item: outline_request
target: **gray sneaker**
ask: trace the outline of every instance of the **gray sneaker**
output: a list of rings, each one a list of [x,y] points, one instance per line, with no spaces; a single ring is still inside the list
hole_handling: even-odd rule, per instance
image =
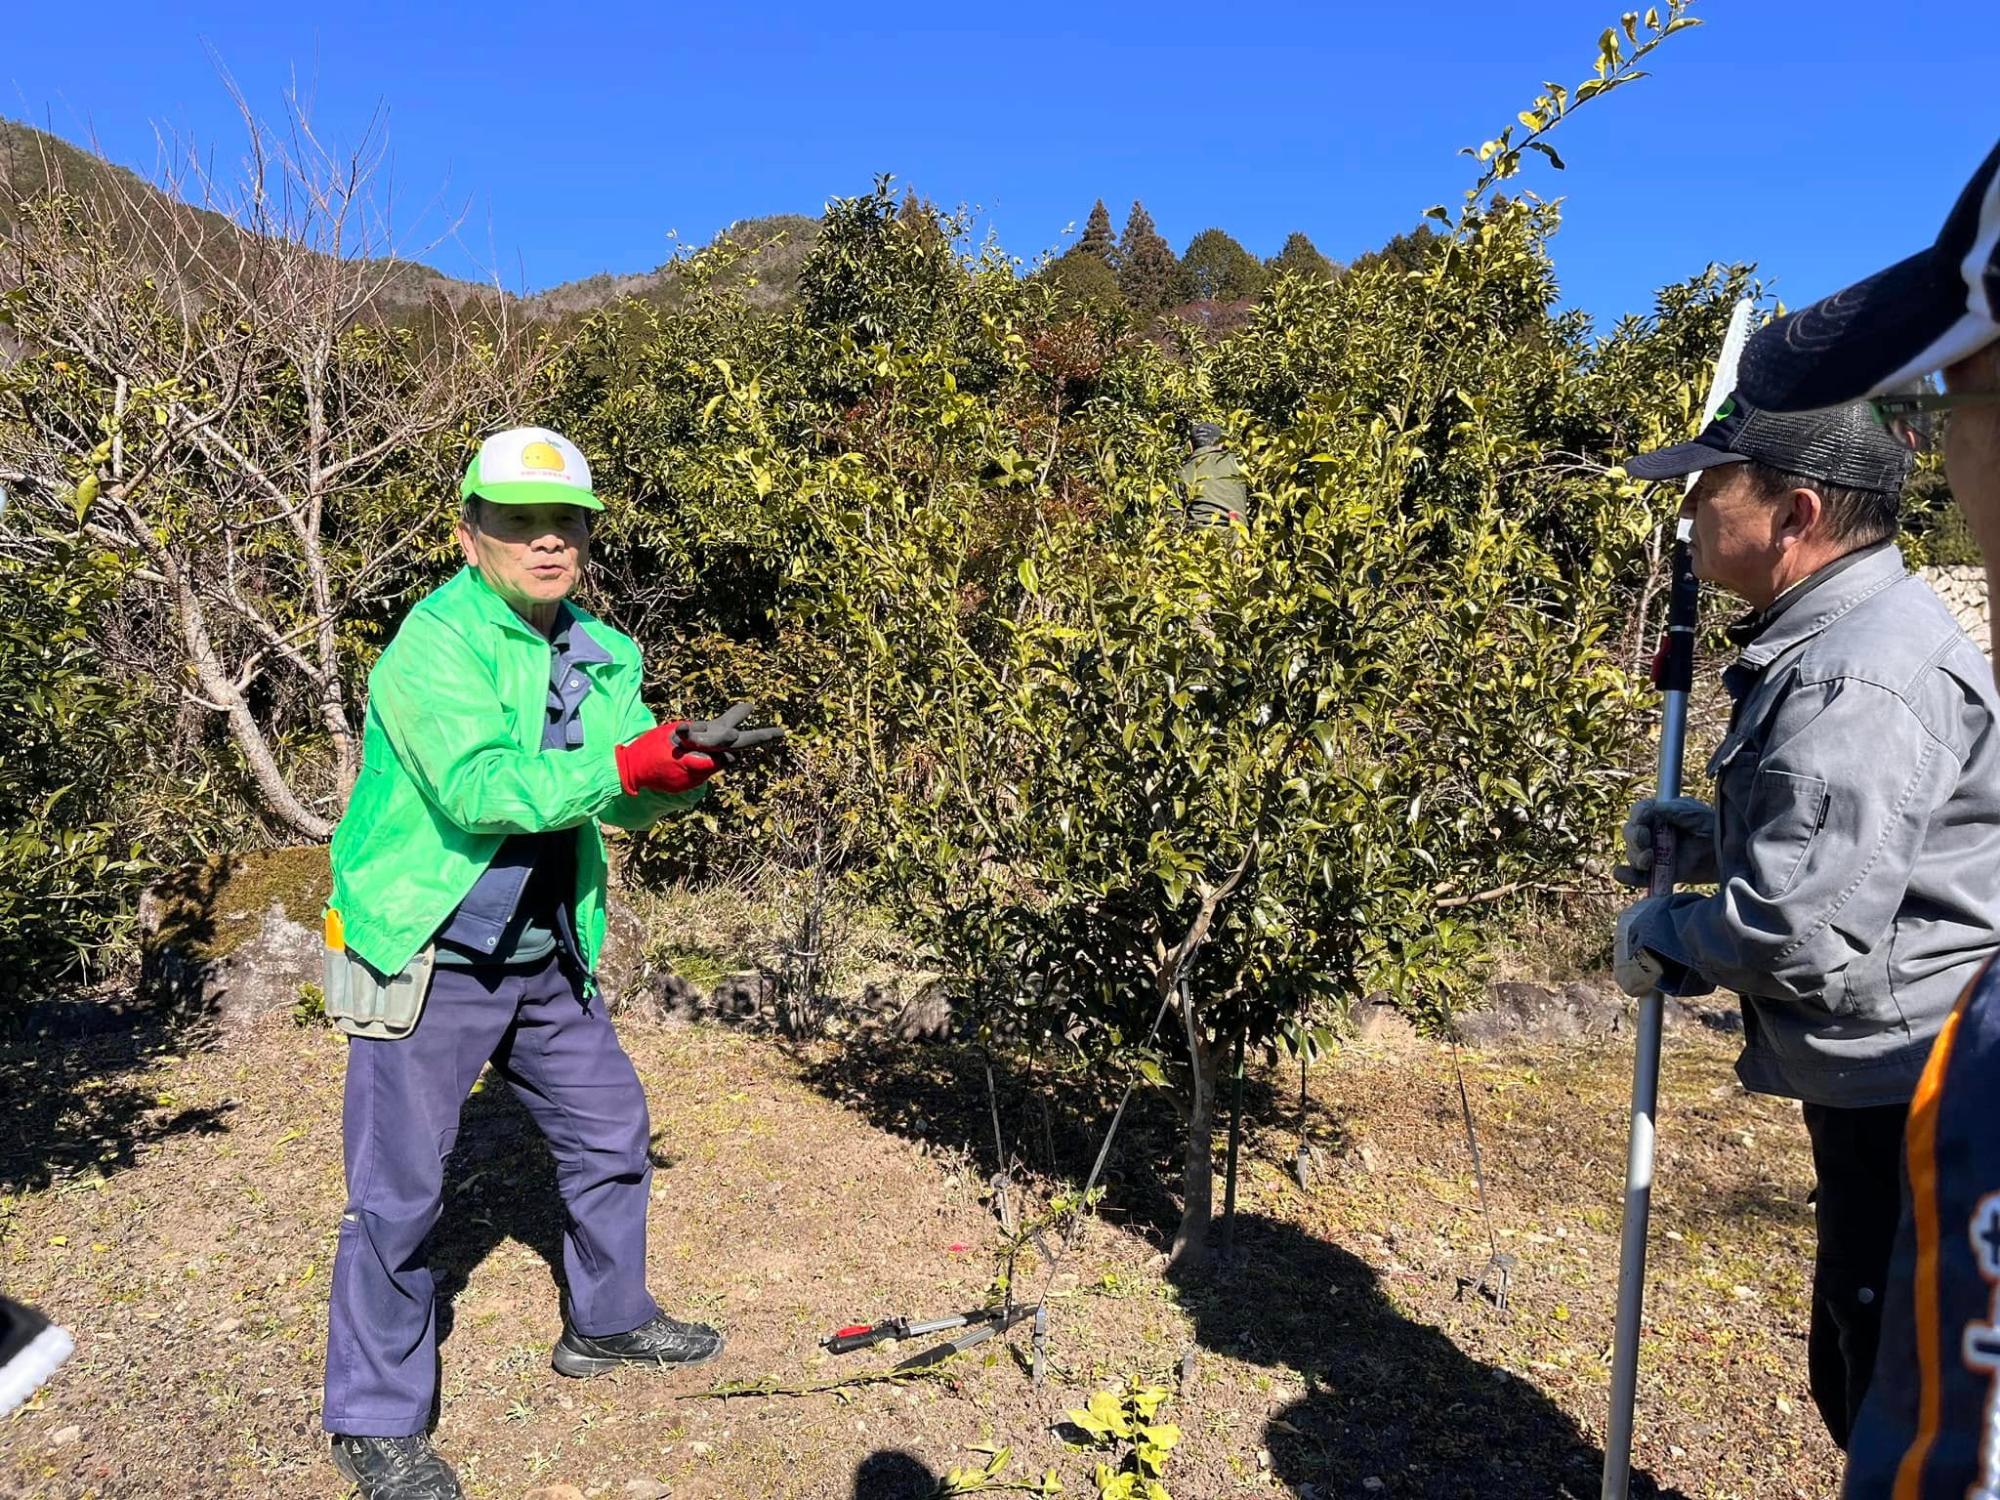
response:
[[[454,1472],[436,1453],[427,1434],[396,1437],[377,1437],[338,1435],[332,1438],[332,1460],[338,1471],[357,1487],[362,1500],[464,1500]]]
[[[715,1358],[725,1347],[724,1337],[711,1326],[674,1320],[663,1313],[630,1332],[594,1338],[583,1335],[567,1324],[552,1354],[553,1369],[566,1376],[582,1378],[606,1373],[620,1364],[633,1363],[672,1366],[695,1366]]]

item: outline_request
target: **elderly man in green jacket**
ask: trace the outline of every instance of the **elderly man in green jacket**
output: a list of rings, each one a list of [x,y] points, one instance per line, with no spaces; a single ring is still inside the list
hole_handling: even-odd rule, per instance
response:
[[[434,1288],[422,1245],[440,1216],[443,1170],[469,1089],[489,1060],[533,1115],[554,1153],[565,1212],[563,1330],[552,1357],[559,1373],[589,1377],[630,1361],[658,1366],[701,1363],[723,1348],[716,1329],[666,1317],[645,1287],[649,1125],[643,1089],[607,1018],[593,976],[605,933],[606,854],[599,823],[635,829],[695,800],[717,766],[780,731],[739,729],[747,704],[708,724],[656,723],[640,698],[641,662],[635,643],[569,602],[588,554],[590,513],[600,509],[582,453],[556,432],[520,427],[486,438],[465,476],[459,538],[468,566],[414,608],[371,673],[362,774],[333,842],[333,897],[326,914],[326,1011],[350,1036],[343,1133],[348,1193],[333,1272],[323,1420],[337,1466],[369,1500],[452,1500],[461,1490],[426,1434],[437,1382]]]

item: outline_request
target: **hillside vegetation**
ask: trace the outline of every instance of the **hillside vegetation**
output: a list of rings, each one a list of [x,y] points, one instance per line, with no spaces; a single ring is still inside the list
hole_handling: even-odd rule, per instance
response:
[[[195,207],[94,163],[28,182],[0,238],[0,314],[17,354],[0,373],[0,631],[0,985],[24,994],[120,963],[136,890],[165,866],[221,846],[327,837],[358,773],[367,670],[411,602],[451,572],[456,479],[480,433],[534,419],[580,442],[606,501],[588,602],[640,641],[660,711],[693,714],[746,696],[793,729],[785,756],[724,780],[699,813],[625,843],[626,878],[655,885],[758,874],[798,921],[772,938],[802,1026],[816,1011],[828,912],[866,902],[950,990],[963,1026],[997,1043],[1033,1042],[1162,1088],[1188,1126],[1177,1265],[1204,1257],[1218,1078],[1235,1048],[1317,1053],[1357,997],[1379,991],[1434,1028],[1474,989],[1511,898],[1571,883],[1612,834],[1648,735],[1642,665],[1658,601],[1662,507],[1615,466],[1626,453],[1688,432],[1728,305],[1749,286],[1747,269],[1706,267],[1660,292],[1655,313],[1600,332],[1557,307],[1556,210],[1515,180],[1565,114],[1630,82],[1685,16],[1605,32],[1589,79],[1545,93],[1475,156],[1475,181],[1428,229],[1338,273],[1303,242],[1256,271],[1212,235],[1190,271],[1136,204],[1120,237],[1094,212],[1075,251],[1035,273],[888,183],[831,203],[817,225],[756,220],[592,312],[585,288],[540,319],[497,297],[428,293],[420,313],[387,317],[405,269],[376,255],[366,173],[267,132],[251,179]],[[1220,422],[1251,490],[1239,525],[1190,529],[1175,484],[1194,420]],[[1187,293],[1256,287],[1233,331],[1158,315]],[[1085,297],[1058,272],[1080,255],[1111,281]]]
[[[1222,228],[1203,229],[1179,257],[1155,229],[1142,203],[1135,202],[1123,237],[1111,235],[1107,208],[1099,199],[1077,244],[1048,264],[1044,275],[1063,288],[1084,287],[1083,300],[1098,311],[1145,318],[1159,313],[1201,319],[1205,302],[1246,305],[1279,275],[1294,271],[1331,277],[1341,270],[1298,231],[1266,262],[1261,262]],[[14,226],[21,205],[63,191],[89,204],[114,237],[128,246],[147,238],[147,229],[191,209],[196,239],[213,247],[232,239],[235,228],[228,176],[215,179],[185,153],[185,144],[163,137],[156,181],[31,124],[0,118],[0,233]],[[374,303],[374,312],[389,323],[414,320],[435,303],[503,302],[525,321],[559,323],[630,300],[665,305],[686,294],[688,283],[679,259],[642,271],[607,271],[531,293],[447,276],[400,250],[376,258],[388,273]],[[749,305],[767,310],[792,299],[820,221],[802,213],[780,213],[738,220],[719,232],[706,248],[729,248],[737,259],[734,273]],[[1403,245],[1420,245],[1433,233],[1427,225],[1356,262],[1365,265],[1386,254],[1408,268],[1416,263]],[[937,209],[905,192],[904,211],[937,214]]]

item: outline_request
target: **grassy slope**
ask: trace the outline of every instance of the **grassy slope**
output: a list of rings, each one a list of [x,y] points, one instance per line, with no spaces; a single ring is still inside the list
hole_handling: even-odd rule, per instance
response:
[[[829,1361],[815,1335],[854,1318],[972,1306],[992,1273],[990,1217],[982,1207],[984,1103],[977,1060],[951,1049],[828,1047],[802,1055],[722,1030],[630,1026],[626,1038],[649,1089],[658,1149],[650,1279],[670,1307],[723,1323],[731,1349],[711,1370],[566,1383],[548,1372],[558,1216],[547,1155],[502,1086],[482,1087],[467,1109],[435,1259],[452,1312],[439,1439],[478,1496],[513,1496],[550,1484],[617,1498],[663,1481],[676,1497],[918,1495],[979,1441],[1013,1443],[1016,1473],[1055,1466],[1071,1494],[1088,1494],[1088,1462],[1050,1431],[1091,1390],[1139,1373],[1174,1383],[1190,1350],[1194,1380],[1163,1411],[1187,1432],[1168,1472],[1174,1495],[1593,1495],[1604,1400],[1628,1051],[1573,1045],[1467,1058],[1503,1242],[1521,1261],[1509,1314],[1458,1292],[1486,1257],[1445,1054],[1350,1055],[1316,1073],[1312,1121],[1331,1171],[1311,1195],[1289,1184],[1294,1079],[1253,1080],[1254,1128],[1244,1155],[1243,1264],[1230,1276],[1175,1284],[1162,1278],[1156,1253],[1173,1207],[1159,1180],[1175,1149],[1167,1121],[1141,1109],[1114,1160],[1110,1193],[1053,1305],[1054,1382],[1040,1392],[998,1351],[937,1383],[789,1399],[683,1400],[715,1378],[815,1378],[888,1364],[880,1353]],[[28,1496],[338,1496],[315,1429],[328,1276],[338,1210],[341,1041],[276,1020],[231,1052],[133,1058],[128,1042],[0,1055],[0,1084],[25,1132],[0,1153],[0,1285],[51,1310],[79,1334],[80,1353],[31,1409],[0,1425],[0,1492]],[[1670,1495],[1825,1495],[1838,1472],[1803,1389],[1804,1301],[1810,1243],[1805,1145],[1793,1109],[1744,1095],[1729,1077],[1730,1039],[1694,1027],[1670,1038],[1639,1463]],[[1023,1157],[1079,1172],[1103,1106],[1033,1074],[1002,1076],[1000,1102]]]
[[[14,203],[39,197],[58,185],[102,209],[111,234],[122,237],[123,204],[138,204],[140,213],[166,214],[168,196],[136,173],[48,133],[0,117],[0,235],[11,227]],[[414,261],[402,261],[376,301],[385,319],[401,319],[427,306],[435,296],[455,304],[491,295],[490,289],[455,279]],[[221,247],[228,243],[234,231],[224,214],[197,207],[194,217],[205,242]]]
[[[121,233],[113,206],[130,200],[147,212],[164,216],[169,199],[140,175],[60,138],[22,123],[0,118],[0,236],[11,227],[14,202],[36,198],[58,184],[106,210],[105,221],[115,235]],[[753,305],[775,306],[795,293],[799,267],[817,232],[817,219],[783,214],[740,221],[717,238],[732,240],[746,252],[734,275],[748,285]],[[642,274],[599,274],[523,298],[508,297],[527,318],[554,322],[577,317],[627,298],[670,304],[678,294],[678,279],[670,264]],[[409,318],[440,298],[454,306],[498,296],[493,287],[455,279],[419,262],[402,260],[377,301],[383,316],[393,322]],[[195,218],[204,236],[220,246],[234,233],[223,214],[197,208]]]
[[[818,233],[819,220],[794,213],[738,221],[718,235],[716,243],[730,242],[743,256],[732,269],[730,283],[743,286],[752,306],[768,309],[789,301],[796,293],[800,268]],[[681,294],[682,282],[671,262],[650,272],[634,274],[603,273],[563,284],[525,299],[530,315],[555,320],[578,316],[627,298],[670,307]]]

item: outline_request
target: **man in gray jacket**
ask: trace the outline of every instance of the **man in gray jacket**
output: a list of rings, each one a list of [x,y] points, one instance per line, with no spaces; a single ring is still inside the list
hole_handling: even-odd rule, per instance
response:
[[[1915,1096],[1905,1134],[1909,1186],[1884,1305],[1883,1344],[1875,1378],[1854,1429],[1844,1493],[1848,1500],[1955,1500],[2000,1494],[2000,1130],[1995,1130],[1992,1101],[2000,1087],[2000,963],[1989,963],[1944,1024]],[[1771,410],[1811,409],[1855,398],[1882,398],[1891,420],[1951,407],[1943,446],[1946,477],[1985,559],[1992,619],[2000,621],[2000,144],[1975,170],[1931,246],[1768,326],[1745,348],[1741,378]],[[1912,375],[1942,370],[1946,394],[1908,391]]]
[[[1991,669],[1934,593],[1907,570],[1893,539],[1911,454],[1863,404],[1781,416],[1731,400],[1695,441],[1629,461],[1627,471],[1645,479],[1701,474],[1687,501],[1697,575],[1740,596],[1751,608],[1728,632],[1741,653],[1722,675],[1733,706],[1728,733],[1708,764],[1716,802],[1640,803],[1626,824],[1627,879],[1643,883],[1657,819],[1677,829],[1676,880],[1717,889],[1643,899],[1620,918],[1615,966],[1624,989],[1689,994],[1724,986],[1741,995],[1747,1037],[1737,1071],[1748,1089],[1800,1099],[1814,1153],[1818,1239],[1808,1353],[1811,1389],[1830,1434],[1843,1449],[1873,1368],[1897,1213],[1903,1123],[1929,1048],[1958,994],[2000,940],[2000,712]]]

